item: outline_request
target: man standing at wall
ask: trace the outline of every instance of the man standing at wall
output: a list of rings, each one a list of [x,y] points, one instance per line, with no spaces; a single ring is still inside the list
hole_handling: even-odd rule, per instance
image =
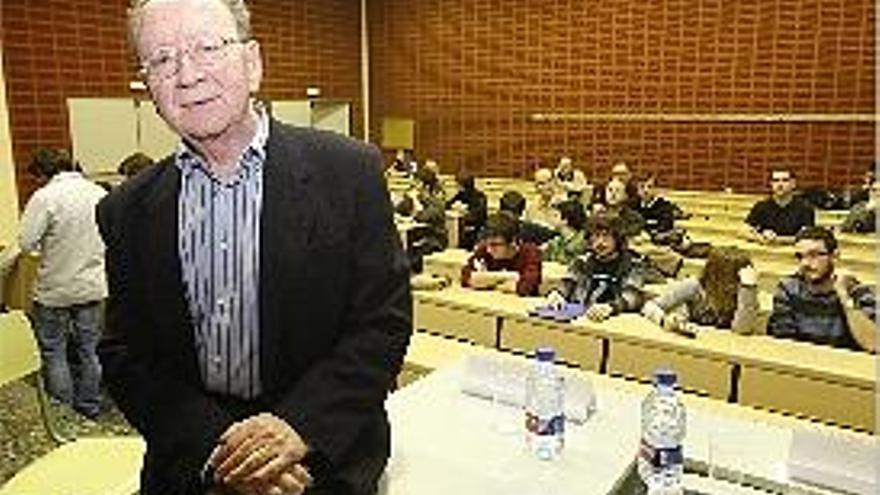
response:
[[[161,116],[182,139],[175,153],[116,188],[98,208],[99,222],[107,246],[108,300],[107,335],[100,348],[108,388],[126,417],[147,442],[140,494],[149,495],[218,493],[284,495],[303,493],[368,495],[374,491],[389,454],[390,429],[383,403],[402,363],[411,330],[410,272],[398,238],[377,149],[335,134],[291,127],[272,119],[251,96],[259,90],[262,77],[261,47],[251,36],[248,9],[242,0],[134,0],[130,13],[130,32],[149,91]]]
[[[102,188],[84,178],[65,151],[44,149],[35,154],[31,168],[49,181],[30,197],[21,219],[19,245],[23,252],[40,252],[40,261],[34,291],[33,320],[43,363],[43,373],[49,395],[88,417],[93,418],[99,414],[101,405],[100,394],[101,369],[96,350],[101,334],[103,300],[108,297],[104,269],[104,248],[95,223],[95,207],[106,193]],[[69,340],[75,345],[79,362],[73,374],[67,358]]]

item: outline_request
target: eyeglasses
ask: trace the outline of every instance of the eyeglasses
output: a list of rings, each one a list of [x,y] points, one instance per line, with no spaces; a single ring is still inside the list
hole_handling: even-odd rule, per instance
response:
[[[804,252],[796,252],[795,256],[798,261],[805,259],[815,259],[821,257],[828,256],[830,253],[827,251],[808,251]]]
[[[141,74],[163,80],[173,77],[180,71],[183,55],[188,54],[191,63],[199,67],[208,67],[217,63],[226,56],[226,48],[230,45],[248,42],[234,38],[209,38],[195,40],[188,48],[181,50],[175,47],[167,46],[158,48],[141,62]]]

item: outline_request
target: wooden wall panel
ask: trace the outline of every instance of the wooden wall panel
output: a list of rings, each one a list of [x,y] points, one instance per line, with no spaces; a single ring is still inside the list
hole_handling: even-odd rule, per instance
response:
[[[371,40],[372,136],[378,141],[382,116],[415,118],[417,155],[437,158],[445,172],[464,164],[483,175],[522,176],[535,158],[553,165],[562,153],[571,154],[592,177],[603,180],[611,162],[625,159],[638,170],[659,172],[662,185],[686,188],[732,188],[745,191],[765,190],[768,165],[789,162],[804,183],[836,185],[857,180],[874,157],[874,123],[696,123],[534,122],[528,118],[531,113],[875,113],[874,66],[875,7],[872,0],[533,0],[525,3],[494,0],[385,0],[370,2],[368,15]]]
[[[69,147],[66,97],[130,97],[129,82],[135,79],[135,64],[126,42],[126,0],[0,0],[0,27],[2,31],[6,81],[14,159],[18,169],[19,193],[23,202],[36,185],[24,170],[35,150],[42,146]],[[265,71],[261,97],[269,99],[303,99],[306,86],[320,86],[323,97],[343,99],[352,102],[352,131],[360,136],[362,119],[360,72],[360,0],[299,0],[292,2],[269,0],[250,0],[254,37],[261,42]]]

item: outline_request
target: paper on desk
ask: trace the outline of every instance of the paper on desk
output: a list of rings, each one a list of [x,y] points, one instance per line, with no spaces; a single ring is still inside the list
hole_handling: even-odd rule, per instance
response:
[[[793,432],[792,440],[787,467],[791,479],[825,487],[844,490],[848,492],[862,495],[874,495],[880,492],[880,480],[878,480],[878,471],[880,464],[880,447],[875,437],[863,439],[805,429],[800,429]]]
[[[490,400],[494,399],[500,402],[520,407],[525,404],[525,385],[530,363],[504,359],[495,356],[475,355],[466,358],[461,387],[462,393]],[[576,377],[563,372],[565,388],[565,414],[567,420],[577,424],[584,423],[596,410],[596,398],[591,384],[586,377]]]

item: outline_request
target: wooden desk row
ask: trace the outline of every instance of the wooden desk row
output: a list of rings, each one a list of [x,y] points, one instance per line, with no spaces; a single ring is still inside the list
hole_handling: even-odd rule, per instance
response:
[[[765,245],[737,237],[734,231],[724,232],[724,226],[709,227],[707,222],[699,222],[703,225],[700,230],[689,230],[692,240],[707,242],[715,246],[736,246],[747,252],[755,263],[760,266],[766,262],[786,265],[790,267],[788,271],[794,271],[797,265],[794,246],[788,245]],[[858,245],[850,243],[841,246],[841,256],[837,261],[836,266],[848,269],[855,272],[868,280],[875,280],[877,265],[877,250],[875,246],[865,243]],[[634,244],[634,249],[644,248],[649,249],[653,247],[648,243]],[[696,224],[692,220],[690,225]]]
[[[472,342],[484,346],[519,352],[530,352],[540,345],[553,345],[563,361],[586,369],[611,375],[647,381],[658,366],[671,366],[676,369],[685,390],[715,398],[855,428],[874,431],[876,356],[761,336],[739,336],[726,331],[707,329],[693,339],[666,332],[639,315],[625,314],[600,323],[579,320],[567,324],[527,317],[527,310],[541,301],[535,298],[520,298],[513,295],[456,288],[448,288],[437,292],[414,292],[415,328]]]
[[[723,236],[729,239],[737,239],[744,228],[744,222],[740,220],[732,220],[722,219],[714,218],[694,218],[676,221],[676,225],[687,230],[692,237],[697,238],[704,236]],[[844,254],[860,258],[869,258],[873,260],[880,246],[875,236],[859,234],[841,233],[836,233],[835,237]],[[792,248],[784,246],[787,255],[792,252]]]

